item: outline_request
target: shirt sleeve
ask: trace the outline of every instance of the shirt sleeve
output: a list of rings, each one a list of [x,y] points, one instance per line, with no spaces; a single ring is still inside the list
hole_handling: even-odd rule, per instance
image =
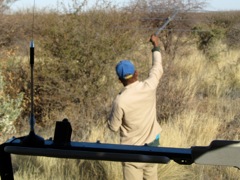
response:
[[[152,52],[152,68],[150,70],[149,76],[145,81],[148,85],[150,87],[154,89],[156,89],[160,79],[162,76],[163,72],[162,61],[162,57],[160,52],[159,49],[153,49]]]
[[[110,129],[115,132],[118,131],[122,123],[123,113],[123,111],[119,104],[118,99],[117,97],[113,103],[112,110],[108,121],[108,125],[109,129]]]

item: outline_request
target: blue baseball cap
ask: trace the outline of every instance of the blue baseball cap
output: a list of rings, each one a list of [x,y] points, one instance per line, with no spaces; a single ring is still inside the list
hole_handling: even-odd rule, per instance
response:
[[[133,77],[134,71],[135,73],[135,68],[132,62],[128,60],[123,60],[119,62],[116,66],[116,72],[120,80],[121,79],[131,79],[129,78]]]

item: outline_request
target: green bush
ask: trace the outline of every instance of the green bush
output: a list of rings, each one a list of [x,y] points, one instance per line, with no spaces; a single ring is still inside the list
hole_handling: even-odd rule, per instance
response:
[[[196,27],[192,29],[195,31],[194,34],[197,35],[198,40],[198,48],[210,59],[214,59],[218,58],[219,54],[224,50],[222,49],[218,49],[220,43],[221,44],[222,44],[222,40],[224,36],[224,30],[220,28],[212,28],[207,31],[205,29],[204,31],[202,27]]]
[[[3,133],[15,133],[16,131],[14,124],[20,115],[22,111],[21,104],[22,106],[23,94],[24,93],[19,93],[16,98],[12,98],[7,94],[4,93],[4,88],[6,87],[3,78],[4,80],[0,69],[0,131]]]
[[[224,30],[224,37],[222,37],[223,41],[223,42],[227,44],[229,48],[239,48],[240,42],[239,44],[240,34],[239,27],[240,21],[240,17],[239,19],[240,12],[238,11],[234,11],[230,12],[222,12],[216,13],[212,15],[210,21],[213,23],[210,23],[216,27],[216,28]]]

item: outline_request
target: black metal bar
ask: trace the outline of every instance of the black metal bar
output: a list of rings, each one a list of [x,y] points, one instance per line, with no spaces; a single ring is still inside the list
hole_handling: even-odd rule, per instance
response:
[[[34,117],[34,80],[33,76],[34,70],[34,41],[31,41],[30,44],[30,60],[31,76],[31,107],[30,120],[29,124],[30,122],[30,131],[34,131],[35,118]]]
[[[192,152],[190,148],[174,148],[162,147],[142,146],[138,146],[126,145],[97,143],[83,142],[71,142],[67,145],[62,145],[56,144],[51,140],[45,140],[43,145],[36,146],[32,146],[27,144],[22,144],[22,139],[16,138],[10,141],[5,143],[4,151],[15,154],[28,155],[41,156],[63,158],[86,159],[104,160],[111,161],[123,161],[138,162],[161,163],[168,163],[171,159],[180,164],[193,164],[192,156]]]
[[[11,154],[23,155],[34,156],[40,156],[62,158],[76,159],[99,160],[113,161],[126,162],[139,162],[158,163],[162,163],[167,164],[171,159],[181,164],[189,164],[193,163],[191,153],[191,149],[170,148],[166,148],[147,146],[134,146],[130,145],[108,144],[103,144],[99,142],[95,143],[83,142],[71,142],[68,144],[55,143],[51,140],[45,140],[43,145],[42,143],[37,145],[35,144],[23,143],[28,136],[17,138],[8,139],[8,141],[1,145],[0,153],[0,171],[2,180],[14,180],[11,158]]]

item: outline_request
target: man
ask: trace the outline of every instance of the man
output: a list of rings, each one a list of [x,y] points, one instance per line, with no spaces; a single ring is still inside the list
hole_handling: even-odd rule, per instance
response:
[[[116,67],[116,72],[120,81],[124,87],[123,89],[114,100],[112,110],[108,123],[110,130],[117,132],[120,128],[120,140],[121,144],[136,145],[144,145],[146,144],[155,146],[159,146],[159,141],[161,129],[160,125],[157,121],[156,112],[156,90],[160,79],[163,73],[162,63],[160,50],[159,45],[159,38],[153,34],[150,39],[153,45],[152,53],[153,63],[152,67],[150,70],[149,77],[142,82],[138,81],[138,73],[135,69],[134,65],[128,60],[123,60],[118,63]],[[123,162],[123,175],[125,180],[138,180],[143,179],[156,180],[158,179],[157,172],[157,164],[145,163],[141,163]]]

